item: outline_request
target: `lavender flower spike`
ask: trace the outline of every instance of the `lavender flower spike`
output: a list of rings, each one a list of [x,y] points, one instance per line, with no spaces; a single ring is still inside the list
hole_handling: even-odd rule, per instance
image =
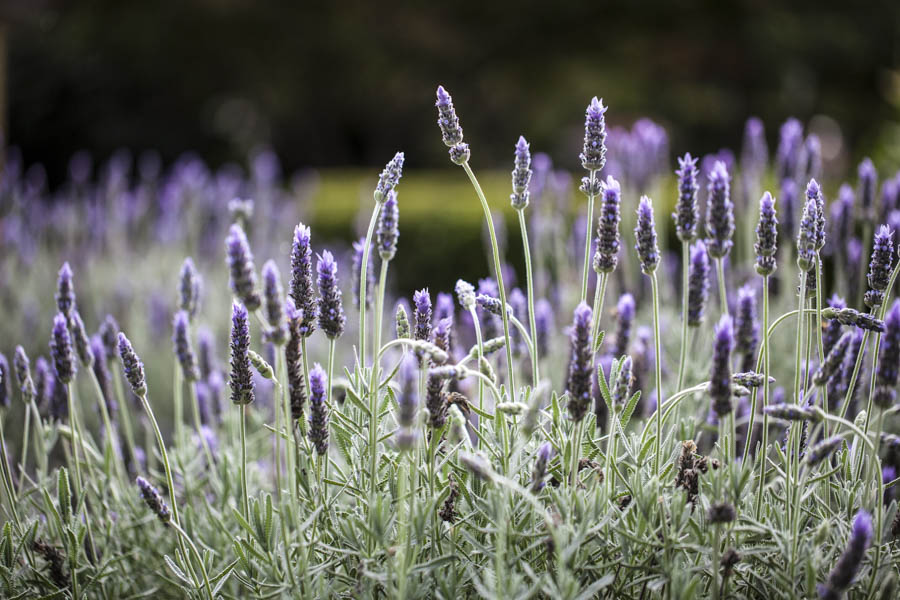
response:
[[[803,214],[800,223],[797,244],[797,249],[798,253],[797,260],[798,265],[802,271],[809,271],[813,266],[815,261],[816,247],[817,224],[816,222],[818,209],[815,199],[809,199],[804,207]]]
[[[602,184],[600,192],[602,197],[597,226],[597,242],[596,251],[593,260],[593,269],[598,273],[609,273],[615,270],[617,265],[619,248],[619,224],[621,220],[620,210],[621,194],[620,185],[612,176],[608,176],[606,182]]]
[[[760,200],[759,221],[756,230],[757,241],[754,246],[756,254],[756,271],[763,276],[771,275],[775,271],[776,265],[775,255],[777,250],[777,231],[778,221],[775,208],[775,200],[769,192],[765,192]]]
[[[851,585],[860,567],[873,536],[873,527],[871,515],[864,510],[860,510],[855,516],[847,546],[824,584],[818,585],[818,592],[821,600],[838,600],[843,597],[844,593]]]
[[[374,193],[375,202],[381,203],[385,200],[387,196],[398,184],[402,174],[405,157],[404,152],[397,152],[391,160],[387,164],[381,174]]]
[[[90,340],[83,321],[76,307],[70,314],[68,318],[70,332],[75,351],[83,367],[90,368],[94,362],[94,354],[91,348]]]
[[[246,236],[242,228],[236,224],[232,224],[227,239],[227,261],[230,273],[230,283],[233,294],[246,306],[248,311],[254,311],[260,307],[262,302],[257,287],[257,281],[253,263],[253,256]]]
[[[832,436],[811,447],[807,453],[805,461],[809,467],[814,466],[830,456],[838,449],[843,441],[843,438],[839,436]]]
[[[586,109],[585,124],[585,132],[583,150],[579,156],[581,160],[583,168],[589,171],[599,171],[604,167],[606,150],[605,143],[606,135],[605,119],[604,115],[607,109],[598,98],[594,97]]]
[[[862,219],[871,221],[875,218],[874,209],[874,201],[877,185],[877,172],[870,158],[865,158],[858,167],[859,192],[858,193],[862,210]]]
[[[76,363],[66,317],[63,313],[58,313],[54,319],[50,347],[51,356],[57,379],[63,383],[69,383],[74,378],[76,371]]]
[[[652,203],[649,197],[642,195],[637,212],[637,225],[635,229],[636,243],[635,248],[640,258],[642,273],[650,275],[654,273],[659,263],[660,258],[655,227]]]
[[[284,315],[284,292],[278,268],[273,260],[268,260],[263,267],[262,273],[264,286],[264,302],[266,317],[270,328],[266,333],[266,340],[279,346],[285,344],[287,337],[287,332]]]
[[[296,423],[302,417],[306,400],[305,378],[303,373],[302,334],[302,324],[303,320],[301,312],[295,307],[292,300],[288,299],[286,309],[289,336],[285,348],[285,354],[287,373],[287,380],[290,399],[290,407],[292,420]]]
[[[308,437],[313,444],[318,455],[322,456],[327,453],[328,445],[328,410],[326,405],[327,375],[324,369],[317,362],[309,372],[310,388],[310,412]]]
[[[231,370],[229,382],[232,391],[231,398],[233,403],[237,405],[245,405],[254,402],[254,386],[252,378],[251,365],[249,353],[250,349],[250,334],[247,309],[241,303],[235,302],[232,309],[231,352]]]
[[[827,356],[831,350],[838,341],[842,334],[841,323],[835,320],[832,320],[823,325],[822,341],[824,354]],[[827,306],[836,309],[842,309],[846,308],[846,303],[838,294],[834,294],[827,300]]]
[[[6,408],[10,406],[12,393],[11,378],[12,380],[10,367],[7,358],[0,352],[0,408]]]
[[[735,321],[736,333],[735,351],[741,358],[740,370],[745,371],[752,371],[755,365],[755,356],[760,334],[757,316],[757,305],[755,292],[752,287],[745,285],[738,290],[738,307]]]
[[[885,332],[881,340],[881,346],[879,358],[875,373],[875,389],[873,399],[873,403],[880,408],[885,409],[891,408],[896,402],[896,390],[898,379],[898,371],[900,371],[900,300],[895,300],[885,319]]]
[[[806,196],[807,200],[814,200],[816,207],[815,248],[816,252],[821,251],[825,244],[826,234],[826,223],[824,199],[820,186],[815,179],[811,179],[807,185]]]
[[[15,350],[15,354],[13,359],[16,381],[23,398],[23,402],[27,404],[36,397],[36,388],[31,374],[30,361],[23,347],[18,345]]]
[[[192,348],[189,336],[189,318],[188,314],[185,310],[181,310],[176,313],[173,322],[173,339],[174,349],[186,381],[196,381],[199,377],[199,372],[196,357]]]
[[[883,321],[868,313],[863,313],[851,308],[838,309],[829,307],[822,310],[822,317],[831,320],[836,320],[843,325],[853,326],[860,329],[881,332],[885,332],[885,326]]]
[[[722,258],[729,254],[733,243],[731,239],[735,231],[734,216],[734,206],[730,199],[730,177],[724,162],[717,161],[708,176],[707,233],[709,237],[707,243],[710,256],[717,258]]]
[[[435,104],[438,109],[438,119],[437,123],[441,131],[444,144],[451,148],[463,142],[463,131],[460,125],[451,97],[444,87],[439,85],[436,92],[437,99]]]
[[[619,358],[628,353],[629,342],[630,342],[636,310],[635,301],[631,294],[625,293],[618,299],[616,310],[616,328],[612,351],[613,358]]]
[[[126,379],[130,385],[134,394],[140,397],[145,397],[147,392],[146,382],[143,364],[135,352],[130,341],[121,331],[118,335],[118,347],[120,358],[122,362],[124,374]]]
[[[317,264],[319,296],[319,326],[330,340],[338,339],[343,333],[346,319],[344,314],[342,302],[342,293],[338,286],[337,273],[337,265],[330,251],[324,250]]]
[[[531,492],[536,494],[542,490],[545,484],[546,471],[553,454],[553,449],[550,442],[544,442],[540,447],[537,453],[532,473],[532,480],[530,488]]]
[[[824,385],[838,370],[846,354],[847,349],[854,336],[853,332],[847,330],[829,350],[824,361],[818,368],[813,377],[813,383],[817,385]]]
[[[415,292],[413,298],[415,307],[414,310],[414,339],[421,340],[430,341],[432,330],[432,307],[431,298],[427,287]],[[424,365],[424,354],[420,351],[416,352],[420,367]]]
[[[575,422],[582,421],[589,407],[592,397],[592,354],[590,346],[590,339],[592,324],[592,310],[584,301],[575,308],[573,324],[570,341],[570,358],[566,386],[566,391],[569,396],[568,410],[570,418]]]
[[[289,294],[293,300],[296,307],[300,312],[301,326],[300,330],[303,337],[308,337],[314,332],[317,318],[317,305],[313,286],[311,238],[310,228],[301,223],[295,227],[291,255],[291,277]]]
[[[726,416],[733,410],[732,403],[731,376],[730,358],[734,345],[734,336],[732,318],[727,315],[723,315],[715,329],[715,335],[713,349],[712,365],[710,375],[709,393],[712,401],[712,408],[719,418]]]
[[[199,305],[199,299],[201,283],[201,279],[192,259],[188,256],[184,261],[180,272],[179,283],[179,296],[180,300],[179,305],[182,310],[186,311],[189,318],[193,319],[196,315]]]
[[[512,207],[517,210],[523,210],[529,205],[529,185],[533,172],[531,168],[531,156],[528,143],[523,136],[519,136],[515,149],[514,169],[512,172],[512,186],[513,192],[510,197]]]
[[[397,242],[399,235],[398,226],[399,214],[396,193],[392,190],[383,204],[379,217],[375,234],[376,238],[376,246],[383,261],[391,261],[397,252]]]
[[[709,276],[710,272],[710,265],[706,245],[701,239],[691,246],[690,255],[690,265],[688,299],[688,326],[697,327],[702,324],[710,286]]]
[[[553,308],[549,301],[544,298],[540,298],[535,305],[536,342],[539,355],[546,355],[550,349],[550,337],[553,326]]]
[[[171,514],[167,505],[158,490],[142,477],[138,476],[136,482],[140,492],[141,497],[154,514],[156,514],[160,521],[167,527],[171,520]]]
[[[76,300],[73,279],[73,272],[68,262],[65,262],[62,266],[58,273],[57,290],[55,298],[59,312],[68,317],[75,306]]]
[[[678,159],[679,169],[675,172],[678,178],[678,198],[673,218],[675,222],[677,235],[682,242],[692,242],[697,236],[697,225],[699,221],[699,211],[697,197],[699,188],[697,164],[697,158],[692,157],[690,153],[686,153],[684,157]]]
[[[619,369],[612,394],[613,405],[618,408],[624,407],[630,398],[632,387],[634,382],[633,367],[633,363],[630,356],[625,356],[619,366]]]
[[[881,306],[883,302],[884,292],[890,280],[894,250],[893,237],[894,233],[887,225],[881,225],[875,235],[874,239],[871,259],[867,276],[870,289],[865,293],[865,302],[869,307],[874,308]]]
[[[106,361],[113,361],[118,355],[118,342],[117,338],[119,330],[118,324],[112,315],[107,315],[101,324],[98,332],[103,342]]]

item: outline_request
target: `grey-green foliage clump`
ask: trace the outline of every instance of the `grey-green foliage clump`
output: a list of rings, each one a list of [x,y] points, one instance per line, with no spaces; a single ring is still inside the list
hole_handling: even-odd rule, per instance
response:
[[[0,185],[3,233],[0,239],[4,307],[0,343],[14,361],[0,357],[0,596],[12,598],[675,598],[893,598],[900,563],[897,471],[900,465],[896,396],[900,306],[892,296],[897,271],[892,234],[878,229],[876,278],[867,278],[867,218],[896,224],[897,178],[884,185],[885,208],[855,215],[843,199],[826,239],[821,237],[825,208],[816,204],[810,243],[801,246],[778,225],[795,222],[800,209],[763,192],[774,172],[776,191],[802,186],[814,171],[826,193],[838,174],[822,173],[817,144],[794,119],[783,127],[772,169],[761,121],[753,120],[739,162],[713,159],[716,200],[703,242],[696,199],[700,176],[689,154],[681,161],[680,182],[669,174],[666,130],[644,119],[628,130],[604,127],[607,108],[595,100],[588,108],[581,159],[588,171],[586,199],[570,197],[547,156],[516,143],[513,184],[517,224],[492,213],[510,194],[486,194],[470,165],[460,122],[466,108],[440,87],[436,106],[443,139],[481,204],[488,234],[478,295],[462,270],[447,282],[420,281],[412,305],[395,283],[417,252],[403,215],[411,199],[400,153],[389,163],[370,203],[370,228],[354,250],[328,242],[325,226],[312,220],[310,186],[290,188],[257,156],[252,178],[213,172],[196,158],[184,158],[163,174],[144,157],[132,178],[118,156],[96,181],[78,180],[51,195],[13,168]],[[641,195],[643,244],[609,244],[606,268],[588,271],[593,231],[617,241]],[[607,183],[598,224],[570,219],[571,203],[591,203]],[[74,356],[92,331],[93,367],[74,369]],[[675,200],[680,248],[671,245],[664,220]],[[239,189],[255,195],[230,217],[223,207]],[[870,311],[861,304],[874,280],[880,300]],[[253,256],[269,258],[257,283]],[[875,185],[874,166],[866,162],[865,190]],[[599,188],[601,167],[617,171]],[[279,269],[289,269],[288,303]],[[524,256],[511,251],[519,233]],[[430,210],[431,224],[447,216]]]

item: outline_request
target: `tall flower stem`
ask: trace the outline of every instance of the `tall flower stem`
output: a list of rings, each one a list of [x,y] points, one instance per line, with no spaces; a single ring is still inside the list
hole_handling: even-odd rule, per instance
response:
[[[240,412],[240,432],[241,454],[241,464],[240,477],[243,505],[243,517],[249,521],[250,520],[249,497],[247,482],[247,463],[246,440],[246,405],[237,405]]]
[[[517,211],[522,237],[526,271],[527,298],[528,304],[530,334],[532,342],[532,351],[531,355],[532,363],[532,388],[536,389],[540,380],[539,369],[539,359],[537,347],[534,343],[536,336],[536,325],[534,291],[534,284],[530,248],[526,222],[524,216],[524,209]]]
[[[769,375],[770,371],[768,323],[769,317],[769,276],[765,275],[763,279],[762,297],[763,309],[763,330],[764,334],[763,343],[764,364],[762,441],[759,458],[761,466],[760,470],[758,491],[756,501],[756,511],[757,519],[761,519],[762,501],[765,478],[767,469],[768,431],[769,427],[768,416],[764,410],[769,400]],[[750,440],[752,436],[753,426],[753,419],[756,412],[756,400],[758,387],[753,392],[753,403],[750,424],[748,428],[747,446],[744,455],[748,456]]]
[[[591,349],[592,355],[595,351],[597,346],[597,340],[600,330],[599,325],[604,303],[607,286],[609,277],[609,273],[600,273],[598,282],[595,293],[594,303],[592,309],[593,319],[591,337]]]
[[[203,587],[206,593],[208,600],[214,600],[214,597],[209,577],[201,556],[197,548],[186,532],[176,523],[169,523],[178,534],[179,541],[183,544],[182,540],[186,541],[194,558],[197,562],[203,579]]]
[[[138,468],[137,457],[135,451],[136,444],[133,429],[133,423],[131,415],[131,410],[125,398],[120,369],[116,369],[110,374],[113,380],[117,403],[120,413],[120,418],[124,431],[125,439],[129,454],[131,458],[131,463],[137,472]],[[97,360],[104,360],[101,356]]]
[[[13,519],[20,534],[22,533],[22,527],[17,507],[18,505],[18,500],[13,483],[12,474],[10,470],[4,431],[3,414],[3,409],[0,409],[0,460],[2,460],[2,464],[0,464],[0,474],[2,474],[4,487],[9,505],[10,511],[13,516]]]
[[[366,295],[368,290],[367,281],[367,274],[370,248],[376,225],[381,208],[381,204],[377,203],[374,207],[367,231],[360,268],[360,276],[359,331],[359,345],[358,350],[360,363],[360,367],[364,369],[366,363],[365,359],[366,355],[366,318],[367,308]],[[307,376],[307,390],[308,388],[308,373]],[[304,349],[304,361],[305,359],[305,347]]]
[[[370,487],[369,488],[369,525],[373,526],[375,517],[373,505],[377,489],[377,442],[378,408],[378,382],[380,358],[379,352],[383,306],[386,278],[389,262],[382,259],[377,292],[375,308],[375,325],[373,339],[374,345],[373,360],[368,391],[369,395],[369,438],[368,442]],[[374,550],[374,538],[370,534],[368,548],[370,555]],[[304,361],[306,361],[306,356],[304,347]]]
[[[725,281],[724,276],[724,257],[717,257],[715,260],[717,273],[718,287],[720,300],[721,314],[727,315],[729,314]]]
[[[154,432],[157,442],[164,468],[172,512],[172,522],[176,525],[180,526],[180,520],[177,502],[175,494],[175,485],[170,462],[162,434],[146,393],[138,396]],[[183,562],[187,567],[196,582],[196,575],[190,562],[187,558],[188,554],[183,541],[179,536],[179,548],[183,558]]]
[[[183,441],[183,425],[182,421],[183,417],[183,378],[181,374],[181,368],[176,355],[175,359],[173,383],[173,414],[175,437],[175,446],[180,447]]]
[[[83,488],[83,480],[79,456],[79,448],[83,457],[87,462],[87,455],[82,435],[81,435],[77,417],[75,402],[71,383],[65,383],[70,425],[72,434],[72,451],[75,470],[75,484],[76,494],[81,495]]]
[[[661,365],[661,350],[660,335],[659,312],[659,293],[657,277],[654,271],[650,276],[651,284],[653,325],[654,333],[655,355],[655,372],[657,405],[659,409],[663,399],[661,383],[662,382]],[[659,475],[661,456],[660,448],[661,444],[661,424],[662,410],[656,410],[656,432],[654,474]]]
[[[483,339],[478,316],[474,306],[469,309],[474,325],[479,354],[477,370],[481,374],[481,361],[486,359],[484,352]],[[484,414],[484,381],[479,377],[478,382],[478,399],[479,411],[477,432],[478,432],[477,448],[480,450],[482,445],[482,419],[481,415]]]
[[[287,437],[286,448],[286,462],[288,470],[288,483],[290,486],[290,495],[295,507],[299,505],[299,499],[297,490],[296,467],[296,438],[294,434],[295,428],[291,412],[289,395],[287,385],[287,360],[284,352],[284,348],[280,347],[278,353],[278,371],[281,375],[279,386],[281,391],[282,409],[284,413],[285,433]]]
[[[580,419],[575,424],[573,428],[571,447],[570,482],[573,500],[575,496],[575,491],[577,487],[579,459],[583,434],[583,424],[584,420]]]
[[[584,302],[587,296],[588,276],[590,261],[590,252],[592,236],[591,230],[593,221],[593,213],[595,198],[593,193],[588,193],[588,206],[585,237],[585,244],[583,270],[580,301]],[[596,175],[596,171],[592,169],[589,172],[589,189],[593,191]]]
[[[498,244],[489,205],[483,191],[470,166],[467,161],[461,164],[474,187],[481,202],[491,241],[496,279],[502,308],[501,313],[505,342],[505,346],[509,379],[509,390],[517,390],[514,373],[514,366],[509,331],[509,320],[506,308],[507,304],[505,287],[503,282],[502,269]],[[582,298],[585,295],[583,289]],[[587,269],[587,261],[585,264]]]
[[[688,321],[687,316],[689,297],[689,277],[690,255],[690,241],[682,241],[682,320],[681,343],[677,384],[677,390],[681,390],[684,383],[684,376],[687,350],[688,334]]]
[[[121,457],[115,452],[114,442],[115,438],[108,409],[101,385],[93,369],[89,367],[88,371],[97,395],[99,408],[104,427],[106,439],[104,454],[109,452],[117,474],[124,477],[124,466],[121,461]],[[95,360],[103,360],[100,356]]]
[[[336,339],[329,339],[328,364],[328,368],[327,375],[328,379],[326,393],[326,406],[328,406],[330,410],[334,410],[332,402],[333,377],[334,367],[334,359],[335,355]],[[327,452],[323,457],[325,465],[324,466],[324,476],[326,480],[328,478],[330,461]]]

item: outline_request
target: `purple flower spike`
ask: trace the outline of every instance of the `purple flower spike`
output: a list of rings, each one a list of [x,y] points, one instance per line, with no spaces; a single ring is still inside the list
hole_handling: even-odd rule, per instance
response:
[[[706,245],[701,239],[691,246],[690,257],[689,282],[688,289],[688,326],[697,327],[702,324],[710,286],[710,265]]]
[[[532,474],[532,481],[530,489],[535,494],[541,491],[545,484],[547,468],[553,455],[553,449],[551,443],[545,441],[538,450]]]
[[[831,235],[833,239],[830,244],[835,249],[831,251],[838,254],[840,248],[845,247],[851,235],[853,224],[853,210],[855,199],[853,188],[848,184],[845,183],[840,187],[836,201],[831,204],[831,221],[832,231]]]
[[[898,381],[898,370],[900,370],[900,300],[895,300],[885,319],[885,332],[881,340],[880,353],[876,370],[876,384],[873,400],[874,404],[880,408],[885,409],[891,408],[896,402],[896,388]]]
[[[154,514],[156,514],[159,519],[165,526],[169,525],[171,518],[171,514],[169,509],[160,492],[145,479],[142,477],[138,476],[136,481],[141,497]]]
[[[57,379],[65,384],[69,383],[74,378],[76,371],[76,365],[74,352],[66,318],[63,313],[58,313],[54,319],[50,344],[50,351],[53,364]]]
[[[146,381],[143,364],[135,352],[130,342],[123,332],[118,333],[118,349],[125,377],[131,387],[134,394],[140,397],[145,397],[147,392]]]
[[[619,249],[619,224],[621,219],[620,212],[621,192],[619,183],[612,176],[608,176],[606,181],[601,187],[602,198],[597,226],[597,242],[596,251],[593,260],[593,268],[598,273],[609,273],[615,270],[617,263],[617,257]]]
[[[636,310],[635,301],[631,294],[626,293],[621,295],[617,303],[616,314],[616,327],[612,352],[613,358],[619,358],[628,353],[628,349],[631,337]]]
[[[304,337],[308,337],[315,331],[317,316],[317,306],[313,284],[312,265],[311,236],[310,228],[301,223],[295,228],[291,254],[291,268],[290,295],[297,309],[301,311],[301,333]]]
[[[118,342],[117,338],[119,330],[118,324],[112,315],[107,315],[101,324],[98,332],[103,342],[105,354],[104,354],[106,361],[113,361],[118,355]]]
[[[238,299],[246,306],[248,311],[254,311],[260,307],[262,302],[258,289],[256,275],[253,264],[253,256],[247,239],[243,229],[238,224],[232,224],[227,239],[227,258],[230,274],[230,283],[233,294]]]
[[[30,361],[23,347],[17,345],[13,361],[16,380],[19,389],[23,397],[23,402],[27,404],[36,396],[36,389],[31,372]],[[0,385],[9,378],[7,370],[2,375],[3,381],[0,381]]]
[[[768,148],[765,137],[765,131],[763,122],[757,117],[751,117],[746,120],[741,155],[741,169],[757,176],[764,171],[768,162]]]
[[[93,365],[95,357],[90,343],[90,339],[87,333],[85,325],[77,309],[75,309],[69,314],[68,323],[70,332],[74,348],[81,364],[84,368],[89,368]]]
[[[684,157],[678,159],[679,169],[675,172],[678,178],[678,198],[675,211],[672,216],[675,222],[678,238],[683,242],[692,242],[697,236],[697,226],[700,218],[697,197],[699,189],[697,162],[697,158],[692,157],[690,153],[686,153]]]
[[[273,260],[269,260],[264,264],[262,272],[264,286],[264,300],[266,317],[270,329],[266,332],[265,339],[279,346],[285,344],[287,337],[287,332],[284,315],[284,292],[277,266]]]
[[[191,258],[187,257],[184,261],[180,272],[179,283],[179,296],[180,300],[179,305],[182,310],[186,311],[187,315],[192,319],[196,315],[199,305],[199,300],[201,284],[201,279]]]
[[[790,118],[780,127],[779,143],[776,155],[776,175],[780,181],[796,177],[803,141],[803,126],[796,118]]]
[[[805,139],[802,151],[802,161],[800,167],[800,176],[805,180],[821,177],[822,167],[822,155],[821,144],[818,136],[814,134],[810,134]]]
[[[231,398],[234,405],[245,405],[254,402],[254,389],[249,352],[250,348],[250,333],[247,308],[236,301],[233,305],[231,339],[231,371],[229,383],[232,391]]]
[[[874,209],[874,201],[877,185],[877,172],[870,158],[865,158],[860,164],[858,168],[858,175],[859,189],[858,193],[862,212],[862,218],[866,220],[872,220],[875,218]]]
[[[635,248],[640,259],[642,272],[648,275],[654,273],[659,263],[660,258],[655,227],[652,203],[649,197],[642,195],[637,212],[637,225],[635,229],[636,243]]]
[[[337,273],[337,265],[330,251],[325,250],[319,258],[317,266],[318,277],[319,299],[318,324],[329,339],[333,340],[339,338],[343,333],[346,319],[344,314],[342,302],[342,293],[338,286]]]
[[[734,206],[730,199],[730,177],[725,163],[717,160],[712,170],[708,175],[707,233],[709,237],[707,241],[709,255],[715,258],[722,258],[729,254],[733,243],[731,239],[735,231],[734,216]]]
[[[173,323],[173,339],[174,349],[186,381],[196,381],[199,377],[199,372],[195,355],[192,348],[189,336],[189,321],[188,312],[181,310],[176,313]]]
[[[392,190],[383,204],[376,230],[376,244],[379,254],[383,261],[388,261],[392,260],[396,253],[399,234],[398,226],[399,216],[399,211],[396,193]]]
[[[775,255],[777,250],[777,229],[778,221],[775,208],[775,200],[769,192],[765,192],[760,200],[759,221],[756,230],[757,241],[754,247],[756,254],[756,269],[759,274],[765,276],[771,275],[775,271],[776,265]]]
[[[385,167],[381,174],[373,196],[377,202],[382,203],[387,196],[398,184],[402,174],[405,157],[404,152],[397,152],[391,160]]]
[[[801,270],[808,271],[812,268],[815,262],[816,247],[817,217],[818,208],[815,199],[808,199],[804,207],[803,214],[800,223],[797,244],[797,249],[798,253],[797,262]]]
[[[851,585],[855,576],[858,572],[873,536],[873,525],[871,515],[862,508],[855,516],[847,546],[824,584],[818,585],[818,592],[821,600],[838,600],[843,598],[845,592]]]
[[[738,305],[735,323],[736,331],[736,339],[735,350],[740,358],[740,371],[754,371],[756,361],[755,356],[760,334],[757,316],[757,305],[755,292],[751,286],[745,285],[738,290]]]
[[[820,251],[825,245],[826,233],[826,222],[824,202],[824,198],[820,187],[815,179],[811,179],[807,186],[806,195],[807,201],[815,200],[816,210],[815,248],[816,252]]]
[[[451,97],[444,87],[439,85],[436,92],[437,99],[435,104],[438,110],[438,119],[437,123],[441,131],[444,144],[451,148],[463,142],[463,131],[460,125]]]
[[[590,339],[592,324],[592,310],[586,303],[582,302],[574,310],[574,317],[570,340],[570,359],[566,387],[566,391],[569,396],[568,410],[570,418],[576,422],[582,421],[589,407],[592,397],[592,354],[590,344]]]
[[[583,168],[589,171],[600,171],[605,164],[605,157],[606,151],[605,142],[606,138],[605,113],[607,109],[599,99],[595,96],[586,109],[585,126],[585,132],[583,150],[580,156]]]
[[[782,208],[781,213],[783,217],[782,224],[782,235],[784,239],[794,239],[796,231],[796,222],[798,210],[799,192],[796,183],[791,179],[786,179],[782,181],[780,193],[780,200]]]
[[[865,295],[865,303],[872,308],[879,307],[883,302],[884,292],[890,280],[894,253],[893,232],[887,225],[881,225],[875,235],[867,279],[870,288]]]
[[[73,279],[73,272],[68,262],[65,262],[59,271],[58,276],[56,298],[57,305],[59,312],[68,317],[75,306],[76,300]]]
[[[550,339],[554,324],[554,314],[552,305],[546,298],[540,298],[535,305],[535,312],[536,342],[539,354],[545,357],[549,351]]]
[[[413,298],[415,308],[413,312],[414,322],[414,339],[419,340],[430,341],[432,329],[432,303],[428,288],[424,288],[415,292]],[[424,365],[424,354],[420,351],[416,352],[420,367]]]
[[[288,339],[285,348],[285,355],[287,371],[287,379],[290,402],[291,418],[295,425],[302,418],[306,399],[306,392],[303,368],[302,339],[303,341],[301,311],[295,308],[290,298],[287,302],[286,310],[288,325]]]
[[[326,404],[326,399],[328,382],[326,372],[317,362],[309,372],[310,388],[310,411],[308,436],[319,456],[326,455],[328,448],[328,410]]]
[[[840,338],[842,334],[841,323],[836,320],[832,320],[823,326],[822,342],[824,355],[828,355],[831,350]],[[846,303],[838,294],[833,294],[827,302],[827,306],[838,310],[846,308]]]
[[[514,169],[512,172],[512,186],[513,192],[510,197],[512,207],[517,210],[523,210],[529,205],[529,184],[533,173],[531,167],[531,156],[528,143],[523,136],[519,136],[515,149]]]
[[[732,351],[734,347],[734,335],[732,319],[727,315],[723,315],[716,327],[713,348],[712,364],[710,374],[709,394],[711,398],[713,411],[721,418],[729,414],[732,410],[731,370],[730,361]]]

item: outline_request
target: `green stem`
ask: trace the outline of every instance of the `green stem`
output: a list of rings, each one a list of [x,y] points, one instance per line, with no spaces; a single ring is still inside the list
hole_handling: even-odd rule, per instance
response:
[[[3,410],[0,408],[0,460],[2,460],[2,465],[0,465],[0,474],[2,472],[3,482],[12,515],[21,536],[22,528],[20,519],[17,508],[18,502],[18,498],[16,494],[11,471],[10,472],[9,461],[7,454],[7,447],[5,441],[4,426],[2,417]]]
[[[378,402],[378,380],[380,360],[378,356],[378,349],[380,345],[381,325],[386,278],[389,261],[382,259],[376,296],[373,362],[370,374],[369,391],[369,437],[368,444],[369,460],[370,492],[368,509],[370,528],[374,525],[375,514],[373,506],[377,488],[377,448]],[[374,551],[374,536],[368,535],[368,548],[370,556]]]
[[[481,375],[481,361],[486,359],[484,353],[483,340],[478,315],[473,305],[469,309],[474,325],[479,355],[477,362],[476,371]],[[484,384],[482,378],[479,378],[478,387],[478,399],[479,413],[484,414]],[[479,415],[477,427],[476,429],[478,433],[477,448],[481,450],[482,442],[482,437],[481,433],[482,425],[482,417]]]
[[[131,461],[130,463],[134,466],[135,471],[139,469],[135,451],[136,444],[134,436],[132,420],[129,403],[130,399],[125,398],[121,376],[121,369],[110,369],[112,380],[113,378],[117,403],[120,413],[120,422],[124,428],[125,439]],[[102,357],[97,360],[104,360]]]
[[[359,347],[358,349],[361,369],[365,367],[366,347],[366,339],[367,287],[367,275],[370,247],[376,224],[381,208],[381,204],[376,202],[375,206],[372,213],[367,231],[360,270],[360,279],[359,334]]]
[[[590,252],[592,237],[592,228],[594,203],[595,199],[593,193],[588,193],[588,206],[585,235],[585,244],[583,268],[580,302],[584,302],[587,296],[588,278],[588,272],[590,261]],[[588,189],[593,191],[596,174],[596,170],[589,170],[589,182]]]
[[[502,268],[497,240],[489,205],[482,189],[468,163],[467,161],[462,165],[474,188],[481,202],[491,241],[495,272],[501,305],[504,309],[501,313],[505,342],[505,346],[509,379],[509,390],[517,390],[515,379],[513,358],[509,332],[509,318],[505,308],[507,304],[505,287],[503,281]],[[582,293],[582,300],[585,294]]]
[[[720,301],[721,314],[725,315],[729,314],[725,281],[724,276],[724,258],[722,257],[715,258],[717,274],[718,286]]]
[[[31,413],[29,405],[25,405],[25,413],[21,456],[20,469],[21,475],[19,482],[19,487],[18,492],[21,493],[24,488],[24,483],[26,479],[25,475],[27,472],[27,466],[28,450],[30,443],[29,439],[31,426]]]
[[[596,288],[594,302],[592,312],[593,318],[591,339],[591,349],[592,357],[597,348],[597,339],[599,335],[600,328],[599,326],[601,318],[609,276],[609,273],[602,273],[598,275],[598,284]]]
[[[249,496],[247,482],[247,463],[246,440],[246,406],[241,404],[238,408],[240,412],[240,432],[241,454],[241,462],[240,479],[243,503],[243,516],[249,522],[250,518],[249,505]]]
[[[124,477],[125,472],[120,455],[116,453],[114,443],[115,439],[110,416],[107,407],[103,391],[99,381],[93,368],[87,368],[96,392],[98,404],[105,431],[106,437],[105,449],[104,454],[108,452],[115,466],[116,471],[120,476]],[[103,360],[99,357],[95,357],[95,360]]]
[[[214,600],[214,597],[210,581],[204,564],[201,556],[198,550],[186,532],[176,523],[169,523],[175,529],[179,536],[179,539],[182,539],[187,542],[192,554],[197,562],[204,582],[204,588],[206,592],[208,600]]]
[[[195,382],[189,380],[188,385],[190,391],[192,412],[195,428],[207,461],[209,471],[213,480],[218,482],[218,471],[210,447],[202,429],[202,421],[199,409],[199,400],[197,395]]]
[[[327,406],[333,407],[332,400],[333,378],[335,351],[336,339],[329,339],[328,364],[328,380],[326,394],[327,399],[326,402]],[[327,451],[324,456],[324,476],[327,480],[329,472],[329,459]],[[327,496],[327,487],[325,492]]]
[[[760,465],[759,484],[756,502],[756,511],[757,519],[761,519],[762,501],[767,464],[768,434],[769,423],[765,408],[768,404],[769,394],[769,373],[770,373],[768,324],[769,314],[769,276],[765,275],[763,279],[762,299],[763,305],[763,329],[765,333],[763,341],[764,367],[763,402],[762,444],[760,450]],[[751,414],[750,425],[748,429],[747,447],[745,447],[745,456],[748,456],[749,444],[753,431],[752,427],[756,409],[757,393],[754,389],[753,398],[753,408]]]
[[[681,344],[677,383],[677,389],[681,390],[684,383],[685,368],[687,349],[688,327],[687,318],[689,289],[690,242],[685,240],[682,244],[682,318]]]
[[[651,284],[653,325],[654,331],[655,357],[656,396],[658,404],[662,402],[663,395],[662,390],[661,357],[660,329],[659,318],[659,293],[657,277],[655,272],[650,275]],[[654,472],[658,476],[660,472],[661,450],[661,411],[657,410],[656,415],[655,465]]]
[[[183,441],[183,378],[181,374],[181,369],[177,357],[175,357],[174,373],[173,382],[174,387],[173,394],[173,400],[175,443],[175,447],[182,447]]]
[[[536,338],[536,324],[535,309],[534,286],[530,246],[527,231],[527,227],[524,215],[524,208],[517,211],[518,215],[523,244],[523,249],[525,260],[527,295],[529,318],[530,333],[532,344],[532,351],[531,355],[532,363],[532,385],[533,389],[537,389],[540,378],[539,371],[539,359]]]

